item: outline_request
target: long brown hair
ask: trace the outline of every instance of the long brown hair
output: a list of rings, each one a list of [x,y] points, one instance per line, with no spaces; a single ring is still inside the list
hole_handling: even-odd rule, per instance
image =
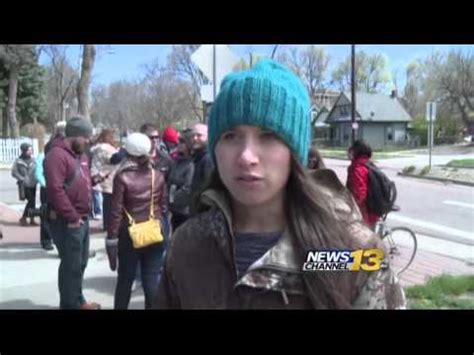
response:
[[[114,130],[110,129],[103,129],[97,139],[95,143],[98,144],[103,143],[107,143],[115,147],[117,147],[117,145],[114,139]]]
[[[285,213],[287,217],[287,223],[295,248],[298,260],[302,266],[308,250],[321,249],[357,249],[360,245],[348,232],[349,225],[347,220],[337,218],[333,201],[327,195],[322,186],[318,185],[316,181],[292,153],[291,162],[291,171],[286,187]],[[351,304],[350,290],[347,277],[335,272],[308,272],[302,274],[308,293],[314,307],[318,309],[348,309]],[[211,188],[217,190],[231,198],[230,194],[220,178],[216,167],[213,173],[201,191]],[[199,195],[195,197],[196,212],[200,212],[210,208],[199,201]],[[353,201],[348,195],[342,194],[340,196],[351,208],[355,208]]]
[[[302,264],[308,250],[321,249],[356,249],[361,246],[349,233],[348,228],[350,223],[349,218],[338,218],[334,201],[315,180],[297,159],[292,155],[292,166],[286,192],[286,213],[288,217],[288,226],[295,243],[297,255],[301,260]],[[347,277],[341,273],[329,272],[310,272],[303,275],[309,296],[315,308],[322,309],[342,309],[349,308],[351,304],[351,295]],[[355,207],[352,200],[348,194],[342,193],[337,195],[351,208],[351,212]]]

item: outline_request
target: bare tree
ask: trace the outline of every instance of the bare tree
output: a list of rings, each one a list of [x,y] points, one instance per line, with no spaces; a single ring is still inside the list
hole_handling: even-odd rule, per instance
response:
[[[406,80],[405,87],[403,93],[403,98],[402,102],[404,103],[405,107],[412,117],[418,117],[422,112],[423,108],[423,104],[421,96],[423,92],[422,91],[422,67],[423,65],[420,60],[415,60],[408,64],[405,72],[406,76]]]
[[[174,45],[168,59],[167,68],[181,78],[190,81],[191,89],[187,95],[187,104],[194,114],[200,121],[204,120],[200,89],[203,84],[207,84],[209,81],[199,69],[191,60],[191,56],[201,45]]]
[[[303,59],[298,48],[298,47],[293,46],[291,47],[287,47],[279,51],[277,56],[277,60],[282,63],[289,67],[293,72],[303,80],[304,80],[304,72],[303,65],[304,67]]]
[[[148,73],[143,82],[146,88],[146,106],[154,119],[162,129],[167,125],[180,121],[188,121],[193,119],[196,113],[195,106],[189,105],[189,101],[192,96],[193,87],[191,83],[178,77],[175,72],[163,67],[159,67]]]
[[[50,89],[54,98],[50,98],[51,103],[54,107],[54,119],[62,121],[66,119],[65,114],[65,109],[67,105],[70,105],[75,94],[75,89],[78,79],[78,75],[69,63],[66,54],[67,50],[67,46],[50,45],[44,47],[45,54],[46,52],[51,60],[51,65],[49,69],[49,79],[51,87]]]
[[[410,113],[414,116],[419,116],[425,113],[425,105],[427,101],[438,101],[438,115],[449,117],[453,120],[459,120],[467,127],[474,119],[474,57],[472,51],[453,50],[445,54],[438,52],[434,52],[424,59],[419,59],[409,64],[406,71],[407,77],[404,93],[404,101]]]
[[[288,66],[294,73],[300,77],[305,84],[312,98],[319,91],[324,90],[326,86],[326,77],[328,66],[330,59],[324,48],[311,45],[303,48],[295,47],[280,50],[279,54],[277,56],[277,60]]]
[[[369,93],[378,92],[386,84],[390,83],[390,75],[386,69],[387,64],[385,58],[379,54],[369,55],[363,51],[358,51],[356,54],[355,68],[356,74],[355,83],[356,91],[362,90]],[[337,85],[341,91],[348,91],[351,87],[351,57],[350,55],[336,67],[332,74],[332,79],[331,83]]]
[[[324,48],[318,47],[311,45],[306,48],[302,51],[302,55],[304,75],[305,81],[308,88],[310,92],[310,96],[314,97],[315,92],[320,91],[325,89],[326,74],[330,58],[327,54]]]
[[[464,52],[460,50],[452,51],[447,55],[430,58],[427,63],[427,77],[432,80],[436,89],[437,98],[445,102],[451,103],[456,107],[460,114],[463,122],[467,126],[474,118],[474,57],[472,52]]]
[[[9,74],[8,75],[8,94],[7,117],[9,123],[11,136],[14,137],[19,137],[19,127],[16,115],[16,104],[17,100],[19,76],[22,66],[33,61],[37,60],[37,53],[34,45],[0,45],[0,59],[4,62]]]
[[[89,90],[91,82],[91,78],[95,59],[96,52],[95,45],[84,45],[83,48],[81,75],[77,87],[78,113],[90,119],[89,94]]]

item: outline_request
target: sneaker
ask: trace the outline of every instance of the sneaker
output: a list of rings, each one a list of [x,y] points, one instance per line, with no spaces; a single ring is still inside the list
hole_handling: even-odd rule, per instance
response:
[[[94,258],[96,255],[96,251],[94,250],[90,250],[89,253],[89,258]]]
[[[132,293],[136,292],[142,287],[141,282],[142,281],[136,280],[135,280],[132,285],[131,293],[132,291]]]
[[[54,249],[54,247],[50,244],[48,245],[46,245],[42,246],[43,249],[47,251],[55,250]]]
[[[21,226],[26,226],[28,225],[27,220],[27,219],[23,217],[21,218],[20,218],[19,222]]]
[[[38,223],[35,223],[37,222],[33,219],[31,219],[30,224],[32,226],[38,226]]]

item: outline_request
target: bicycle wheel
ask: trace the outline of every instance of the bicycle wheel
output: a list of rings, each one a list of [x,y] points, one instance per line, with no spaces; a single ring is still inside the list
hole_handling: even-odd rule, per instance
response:
[[[408,228],[404,227],[393,227],[383,241],[386,247],[391,266],[397,275],[398,275],[407,270],[414,260],[417,250],[417,241],[415,233]]]

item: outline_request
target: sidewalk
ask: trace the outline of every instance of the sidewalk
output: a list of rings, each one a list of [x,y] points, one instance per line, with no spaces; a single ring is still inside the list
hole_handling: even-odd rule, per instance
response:
[[[2,276],[0,280],[0,309],[56,309],[59,302],[57,287],[57,275],[59,263],[57,252],[47,252],[40,248],[39,241],[39,227],[21,227],[17,225],[20,213],[0,203],[0,217],[4,238],[0,242],[0,272]],[[96,257],[89,260],[84,281],[84,292],[87,299],[101,303],[104,309],[113,309],[113,297],[116,280],[116,273],[110,272],[103,242],[104,234],[101,230],[101,221],[91,221],[91,248],[97,252]],[[413,264],[401,277],[401,281],[404,286],[424,283],[430,277],[445,273],[454,275],[461,274],[474,274],[474,267],[460,260],[439,255],[422,250],[418,252]],[[129,309],[144,309],[144,299],[142,289],[133,294]]]
[[[42,249],[39,242],[39,227],[22,227],[18,225],[20,213],[4,204],[0,204],[0,222],[3,233],[3,238],[0,242],[0,309],[58,309],[59,297],[57,282],[58,269],[60,261],[56,250],[48,252]],[[90,249],[96,251],[96,256],[89,259],[85,274],[83,287],[86,300],[100,303],[103,309],[113,309],[113,302],[117,273],[110,270],[105,250],[104,241],[105,233],[101,231],[102,221],[91,220]],[[142,288],[132,294],[129,309],[144,309],[144,298]]]

